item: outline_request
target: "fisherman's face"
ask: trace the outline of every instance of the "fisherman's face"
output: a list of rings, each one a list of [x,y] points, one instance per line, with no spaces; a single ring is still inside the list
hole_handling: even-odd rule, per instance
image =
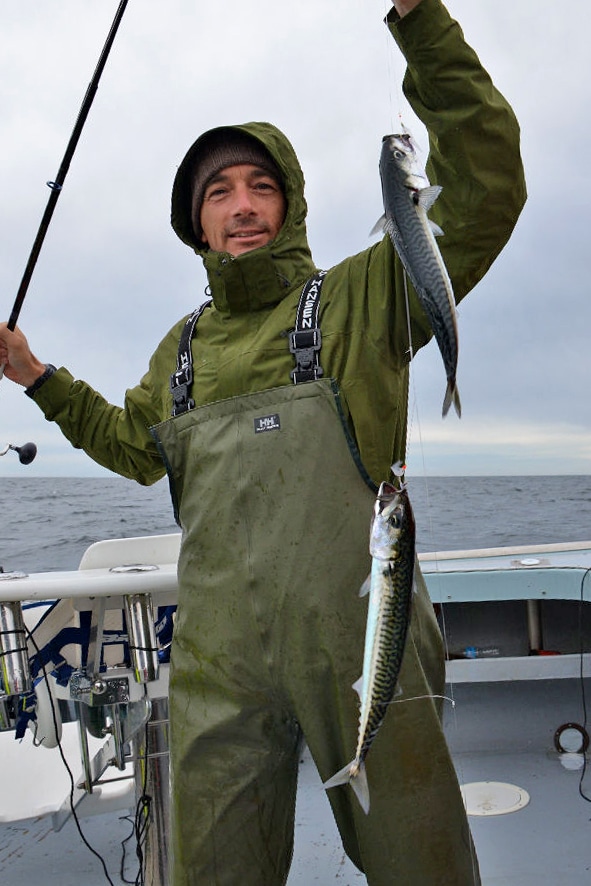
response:
[[[282,190],[275,178],[257,165],[241,164],[225,168],[210,180],[205,190],[200,216],[202,239],[212,250],[236,256],[265,245],[276,237],[284,221],[286,210],[286,203]]]

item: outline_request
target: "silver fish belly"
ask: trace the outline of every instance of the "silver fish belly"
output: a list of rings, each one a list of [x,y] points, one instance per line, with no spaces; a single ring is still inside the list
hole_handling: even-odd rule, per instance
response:
[[[360,710],[357,747],[354,759],[324,784],[325,789],[350,783],[365,813],[369,813],[370,801],[365,760],[392,700],[400,671],[409,623],[414,576],[415,550],[415,526],[411,505],[404,485],[399,488],[389,483],[382,483],[376,499],[370,535],[370,551],[372,558],[372,568],[369,580],[362,589],[362,593],[369,591],[369,598],[362,677],[354,686],[360,697]]]
[[[438,186],[431,186],[424,170],[419,163],[412,138],[408,133],[384,136],[380,160],[380,170],[385,214],[373,230],[381,228],[388,233],[427,316],[440,350],[448,382],[442,412],[444,417],[453,403],[457,414],[461,417],[461,405],[456,380],[458,357],[458,337],[455,299],[451,282],[435,237],[444,233],[428,218],[427,213],[443,189]]]

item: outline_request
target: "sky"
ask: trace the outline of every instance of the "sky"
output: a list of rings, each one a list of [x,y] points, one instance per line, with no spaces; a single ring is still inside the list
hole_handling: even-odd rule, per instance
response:
[[[179,162],[197,135],[215,125],[270,119],[291,138],[305,173],[309,239],[317,266],[328,267],[373,243],[368,233],[383,210],[378,165],[382,135],[404,123],[426,149],[426,135],[401,95],[404,60],[381,21],[390,5],[381,0],[304,0],[288,5],[271,0],[199,2],[190,0],[130,0],[38,261],[19,322],[40,360],[66,366],[115,403],[139,380],[155,347],[170,327],[203,300],[206,279],[199,259],[175,237],[169,223],[171,185]],[[415,357],[411,383],[411,426],[407,461],[409,473],[431,475],[587,474],[591,468],[591,374],[588,209],[591,203],[588,24],[587,0],[572,0],[566,8],[548,0],[517,0],[507,5],[491,0],[449,0],[448,7],[520,121],[529,199],[507,248],[458,310],[460,346],[458,381],[464,415],[440,418],[446,376],[434,340]],[[82,100],[118,6],[116,0],[18,0],[0,6],[0,314],[7,320],[49,195],[46,182],[56,176]],[[18,386],[0,381],[0,448],[32,440],[39,446],[36,462],[24,468],[12,452],[0,460],[0,476],[108,476],[69,444]]]

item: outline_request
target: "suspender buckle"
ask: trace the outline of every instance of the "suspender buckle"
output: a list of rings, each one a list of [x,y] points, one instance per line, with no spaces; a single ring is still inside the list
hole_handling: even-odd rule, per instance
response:
[[[173,400],[172,416],[176,416],[194,408],[195,402],[189,395],[193,379],[192,364],[187,364],[170,375],[170,388]]]
[[[323,376],[323,371],[318,362],[318,354],[322,345],[322,338],[320,329],[316,327],[311,329],[301,330],[294,330],[289,333],[289,350],[294,356],[296,364],[295,369],[291,371],[290,376],[294,384],[318,379]]]

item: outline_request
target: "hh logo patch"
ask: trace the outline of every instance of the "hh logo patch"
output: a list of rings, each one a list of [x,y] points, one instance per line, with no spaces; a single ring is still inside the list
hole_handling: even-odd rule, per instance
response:
[[[254,427],[255,433],[264,433],[264,432],[280,430],[280,420],[279,413],[265,416],[254,418]]]

